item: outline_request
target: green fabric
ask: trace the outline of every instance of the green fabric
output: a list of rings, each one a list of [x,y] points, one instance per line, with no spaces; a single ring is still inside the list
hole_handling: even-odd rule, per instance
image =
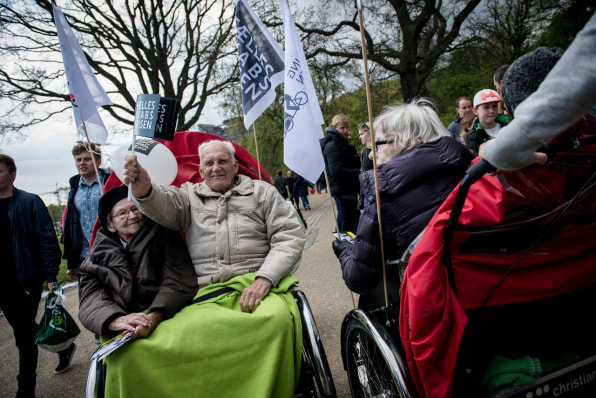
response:
[[[484,393],[491,393],[525,385],[533,384],[539,377],[562,367],[577,359],[576,357],[567,358],[560,362],[543,362],[538,358],[527,357],[512,359],[500,356],[495,356],[488,365],[483,375],[481,382],[481,391]]]
[[[232,287],[235,291],[184,308],[172,318],[161,323],[148,338],[136,340],[122,347],[104,360],[107,366],[106,397],[292,397],[299,376],[302,346],[302,334],[299,310],[292,295],[287,290],[298,281],[291,277],[284,278],[265,298],[254,313],[242,313],[239,308],[239,300],[242,290],[253,282],[255,273],[235,277],[224,283],[213,284],[202,289],[197,293],[198,297],[225,286]]]

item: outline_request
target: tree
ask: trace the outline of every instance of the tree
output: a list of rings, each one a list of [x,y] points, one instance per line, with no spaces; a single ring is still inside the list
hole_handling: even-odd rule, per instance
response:
[[[465,21],[481,0],[457,0],[445,2],[432,0],[416,0],[410,1],[390,0],[363,1],[363,9],[368,60],[380,66],[377,72],[382,79],[400,77],[401,89],[405,102],[420,94],[426,81],[441,57],[461,45],[457,39]],[[352,2],[336,1],[344,4],[345,9],[343,15],[349,15],[353,17],[335,21],[327,16],[325,21],[318,20],[298,25],[301,30],[307,34],[307,41],[316,45],[316,49],[312,50],[311,55],[325,54],[342,59],[362,59],[359,21],[357,10],[349,11]],[[322,29],[315,26],[331,25],[329,29]]]
[[[114,104],[105,108],[114,121],[128,125],[133,125],[136,96],[142,93],[156,93],[181,100],[177,130],[189,130],[198,120],[205,107],[207,98],[238,82],[233,0],[124,0],[116,2],[95,0],[71,0],[63,10],[69,24],[75,32],[93,70]],[[0,115],[0,134],[31,126],[71,108],[56,30],[52,18],[52,6],[49,0],[5,1],[0,14],[0,97],[11,102]]]

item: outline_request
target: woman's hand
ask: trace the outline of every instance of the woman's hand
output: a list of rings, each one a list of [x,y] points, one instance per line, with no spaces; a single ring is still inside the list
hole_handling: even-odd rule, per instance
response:
[[[153,312],[149,314],[143,313],[134,313],[116,318],[109,323],[108,330],[116,332],[133,333],[132,339],[148,337],[155,328],[163,319],[163,315],[159,312]]]

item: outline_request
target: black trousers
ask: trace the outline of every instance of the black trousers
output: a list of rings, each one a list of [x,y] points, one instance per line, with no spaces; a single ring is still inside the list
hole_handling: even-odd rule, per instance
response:
[[[0,307],[12,328],[19,354],[19,374],[17,378],[19,390],[19,394],[33,395],[36,383],[36,372],[38,357],[38,349],[35,343],[35,336],[37,325],[35,321],[41,296],[41,288],[38,290],[29,294],[21,287],[21,282],[17,280],[12,283],[2,283],[2,287],[0,290]]]
[[[346,232],[350,231],[356,234],[358,226],[359,221],[360,213],[357,206],[357,199],[355,195],[354,198],[350,199],[338,197],[334,197],[337,205],[338,215],[338,225],[341,232]]]

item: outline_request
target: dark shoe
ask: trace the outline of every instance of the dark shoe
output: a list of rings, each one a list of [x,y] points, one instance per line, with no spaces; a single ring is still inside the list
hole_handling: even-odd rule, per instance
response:
[[[71,367],[71,362],[73,357],[76,350],[76,345],[73,343],[70,347],[60,352],[59,353],[59,357],[60,361],[57,367],[54,372],[57,375],[67,372]]]

